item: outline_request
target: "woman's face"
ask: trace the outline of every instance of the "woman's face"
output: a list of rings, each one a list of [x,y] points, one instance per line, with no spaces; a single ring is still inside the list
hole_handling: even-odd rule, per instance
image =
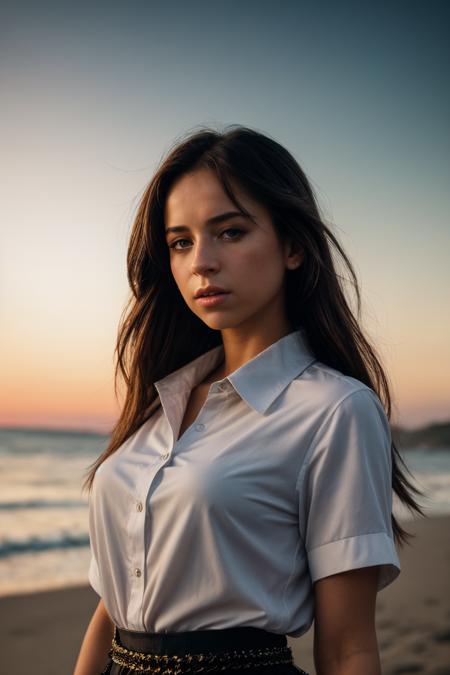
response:
[[[301,259],[299,255],[289,255],[289,246],[281,244],[277,237],[269,214],[266,209],[233,184],[233,190],[241,204],[254,216],[255,222],[241,215],[224,191],[220,182],[212,170],[201,168],[183,175],[173,185],[166,200],[165,211],[166,240],[169,247],[171,271],[181,294],[189,308],[212,329],[220,330],[239,327],[258,331],[258,324],[275,321],[284,328],[286,322],[284,300],[284,280],[286,269],[298,266]],[[208,306],[195,298],[195,292],[209,285],[215,285],[228,292],[218,304]],[[208,223],[210,219],[231,212],[238,214],[216,222]],[[175,232],[170,228],[181,228]]]

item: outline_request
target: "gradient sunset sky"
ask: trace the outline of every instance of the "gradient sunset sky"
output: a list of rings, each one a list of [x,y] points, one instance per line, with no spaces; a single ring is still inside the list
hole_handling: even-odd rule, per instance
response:
[[[2,97],[1,153],[0,332],[1,362],[0,425],[109,429],[118,412],[113,389],[113,354],[118,322],[128,294],[125,265],[128,236],[139,197],[165,153],[180,136],[203,125],[245,124],[270,135],[291,150],[312,182],[322,211],[354,264],[362,289],[365,326],[384,360],[394,391],[394,422],[410,427],[450,419],[450,358],[449,89],[448,2],[270,2],[253,0],[240,2],[52,2],[1,4],[0,69]]]

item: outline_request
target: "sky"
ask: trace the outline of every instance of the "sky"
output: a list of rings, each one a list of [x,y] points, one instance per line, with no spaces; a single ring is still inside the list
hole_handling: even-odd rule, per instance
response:
[[[126,257],[128,238],[139,199],[160,161],[178,139],[202,126],[247,125],[270,135],[292,152],[312,182],[322,214],[351,259],[361,284],[364,327],[386,366],[393,393],[393,422],[410,428],[450,419],[449,212],[449,48],[447,30],[450,8],[448,2],[305,2],[299,1],[188,2],[147,1],[78,3],[40,1],[0,4],[0,84],[2,93],[0,219],[0,425],[40,426],[108,430],[117,417],[120,403],[114,395],[114,350],[119,320],[128,296]]]

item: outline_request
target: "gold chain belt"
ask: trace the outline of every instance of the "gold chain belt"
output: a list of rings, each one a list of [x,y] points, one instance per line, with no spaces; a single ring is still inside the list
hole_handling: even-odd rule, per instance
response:
[[[110,652],[111,660],[120,666],[124,666],[133,671],[163,675],[177,675],[187,673],[195,673],[218,672],[233,669],[246,669],[261,666],[268,666],[280,664],[293,664],[292,652],[289,646],[251,649],[253,648],[228,651],[196,653],[192,654],[188,653],[181,656],[173,655],[146,653],[128,649],[119,644],[116,640],[116,631],[115,631]]]

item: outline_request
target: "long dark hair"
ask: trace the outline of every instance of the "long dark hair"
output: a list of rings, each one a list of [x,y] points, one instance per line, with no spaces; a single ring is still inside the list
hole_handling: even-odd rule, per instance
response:
[[[202,127],[175,144],[162,162],[142,195],[131,232],[127,256],[127,270],[131,294],[120,320],[115,353],[115,392],[117,397],[119,377],[125,385],[125,397],[119,418],[112,430],[109,445],[89,468],[83,487],[91,490],[95,472],[102,462],[119,448],[155,411],[159,404],[155,382],[221,343],[221,331],[211,329],[188,308],[173,279],[164,229],[164,207],[169,191],[178,177],[197,168],[208,168],[215,172],[229,198],[243,214],[249,215],[233,193],[230,181],[237,183],[247,194],[266,207],[271,216],[276,233],[282,239],[288,238],[304,251],[302,264],[287,274],[285,289],[287,318],[294,327],[304,327],[310,346],[318,360],[366,384],[378,394],[389,420],[391,416],[390,386],[379,357],[360,327],[361,301],[357,278],[351,263],[337,240],[320,215],[314,192],[305,174],[293,156],[280,144],[266,135],[247,127],[232,125],[222,132]],[[410,473],[394,442],[392,442],[392,488],[399,499],[411,512],[424,513],[412,494],[423,494],[405,475],[400,465]],[[348,302],[341,276],[331,253],[338,253],[349,272],[357,302],[356,317]],[[402,545],[413,535],[402,528],[392,513],[393,533],[396,541]]]

